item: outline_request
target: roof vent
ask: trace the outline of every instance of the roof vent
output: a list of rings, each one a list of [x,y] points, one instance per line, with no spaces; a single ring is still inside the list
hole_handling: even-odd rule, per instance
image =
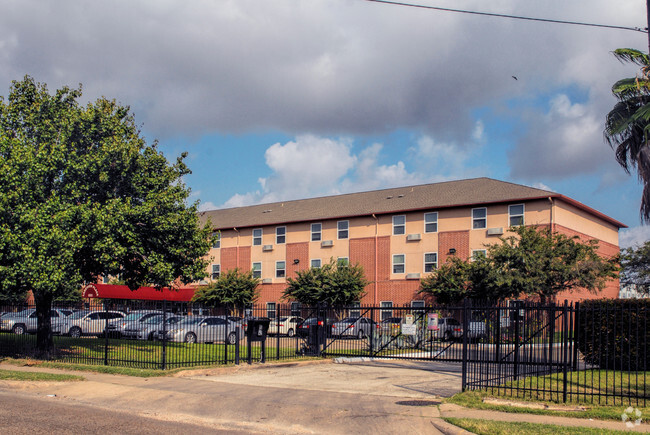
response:
[[[333,241],[331,240],[326,240],[321,242],[321,247],[332,247],[333,245]]]
[[[420,279],[420,273],[410,273],[405,275],[407,280]]]
[[[499,228],[489,228],[487,231],[487,235],[503,235],[504,233],[504,231],[502,227],[497,227]]]
[[[273,249],[273,245],[263,245],[263,249],[261,250],[266,251],[272,251]]]
[[[408,240],[406,241],[417,241],[421,240],[421,235],[419,234],[408,234],[406,239]]]
[[[386,199],[392,199],[393,198],[392,194],[391,196],[387,196]]]
[[[397,198],[402,198],[406,195],[403,194],[401,194],[397,196],[399,197]]]

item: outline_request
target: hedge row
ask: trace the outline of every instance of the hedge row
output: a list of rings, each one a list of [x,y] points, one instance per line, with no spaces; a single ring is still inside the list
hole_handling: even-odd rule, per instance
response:
[[[648,323],[650,312],[650,300],[606,300],[593,300],[581,302],[576,320],[578,331],[578,349],[582,354],[586,363],[597,366],[602,369],[632,371],[643,371],[650,368],[650,355],[648,355],[650,338],[650,327]]]

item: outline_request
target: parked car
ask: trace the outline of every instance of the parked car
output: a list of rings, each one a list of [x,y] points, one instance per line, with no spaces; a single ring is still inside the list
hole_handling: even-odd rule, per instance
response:
[[[298,327],[305,320],[301,317],[291,316],[289,317],[281,317],[277,319],[272,319],[269,325],[268,334],[277,334],[286,335],[292,337],[296,334]]]
[[[380,325],[381,333],[389,335],[399,335],[401,332],[402,317],[391,317],[385,319],[381,321]]]
[[[13,332],[15,334],[19,335],[27,333],[35,333],[37,330],[37,315],[36,310],[33,308],[14,313],[5,313],[0,321],[0,330]],[[51,327],[52,333],[56,334],[60,333],[60,324],[59,320],[66,318],[66,314],[62,311],[58,309],[51,309],[50,311]]]
[[[478,340],[487,338],[487,329],[485,321],[470,321],[468,324],[468,338],[474,340]]]
[[[119,338],[123,335],[124,329],[132,327],[137,328],[140,323],[154,316],[162,315],[162,311],[142,310],[134,310],[124,317],[116,320],[110,321],[105,332],[111,337]]]
[[[332,335],[335,337],[352,336],[360,339],[371,335],[371,331],[373,328],[378,330],[381,326],[369,318],[363,317],[348,317],[340,321],[336,322],[332,325]]]
[[[122,332],[122,336],[126,338],[144,340],[154,340],[158,331],[162,328],[163,320],[163,314],[157,314],[139,322],[133,322],[126,327]],[[169,315],[165,320],[166,326],[165,330],[173,328],[173,325],[182,321],[187,318],[182,316]]]
[[[302,323],[298,323],[297,332],[299,336],[304,337],[308,337],[310,330],[316,326],[319,320],[315,317],[311,317],[306,319]],[[322,323],[327,325],[327,337],[332,337],[332,325],[337,321],[334,319],[327,319]]]
[[[79,311],[64,319],[62,319],[60,329],[61,333],[69,335],[74,338],[78,338],[84,335],[93,335],[97,336],[103,334],[106,326],[106,321],[116,320],[125,317],[125,313],[118,311]]]
[[[226,342],[229,344],[233,344],[244,337],[243,327],[239,329],[239,336],[236,332],[236,327],[241,325],[221,317],[211,316],[212,317],[189,316],[187,318],[173,325],[166,332],[167,340],[177,342],[202,343]],[[163,331],[159,329],[157,335],[158,339],[163,339],[164,335]]]
[[[446,341],[458,340],[458,339],[462,338],[463,332],[462,325],[457,319],[448,317],[438,319],[438,325],[439,329],[437,332],[437,337]]]

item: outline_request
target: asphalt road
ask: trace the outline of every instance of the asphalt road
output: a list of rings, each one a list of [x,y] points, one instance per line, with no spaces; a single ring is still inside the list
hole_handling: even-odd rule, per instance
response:
[[[210,428],[184,423],[164,421],[144,417],[131,413],[111,411],[99,408],[59,401],[54,397],[50,398],[30,397],[0,391],[0,433],[20,435],[43,434],[115,433],[124,434],[203,434],[207,433],[224,434],[241,434],[249,432],[225,429]]]

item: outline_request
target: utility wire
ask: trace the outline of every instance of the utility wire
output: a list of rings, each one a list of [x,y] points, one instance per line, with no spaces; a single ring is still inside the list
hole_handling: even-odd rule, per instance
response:
[[[364,1],[417,8],[460,13],[505,18],[543,22],[575,25],[605,28],[635,31],[643,33],[648,33],[648,29],[646,28],[620,26],[599,24],[570,21],[548,19],[528,17],[512,15],[491,13],[465,10],[445,8],[425,5],[414,4],[383,0],[364,0]]]

